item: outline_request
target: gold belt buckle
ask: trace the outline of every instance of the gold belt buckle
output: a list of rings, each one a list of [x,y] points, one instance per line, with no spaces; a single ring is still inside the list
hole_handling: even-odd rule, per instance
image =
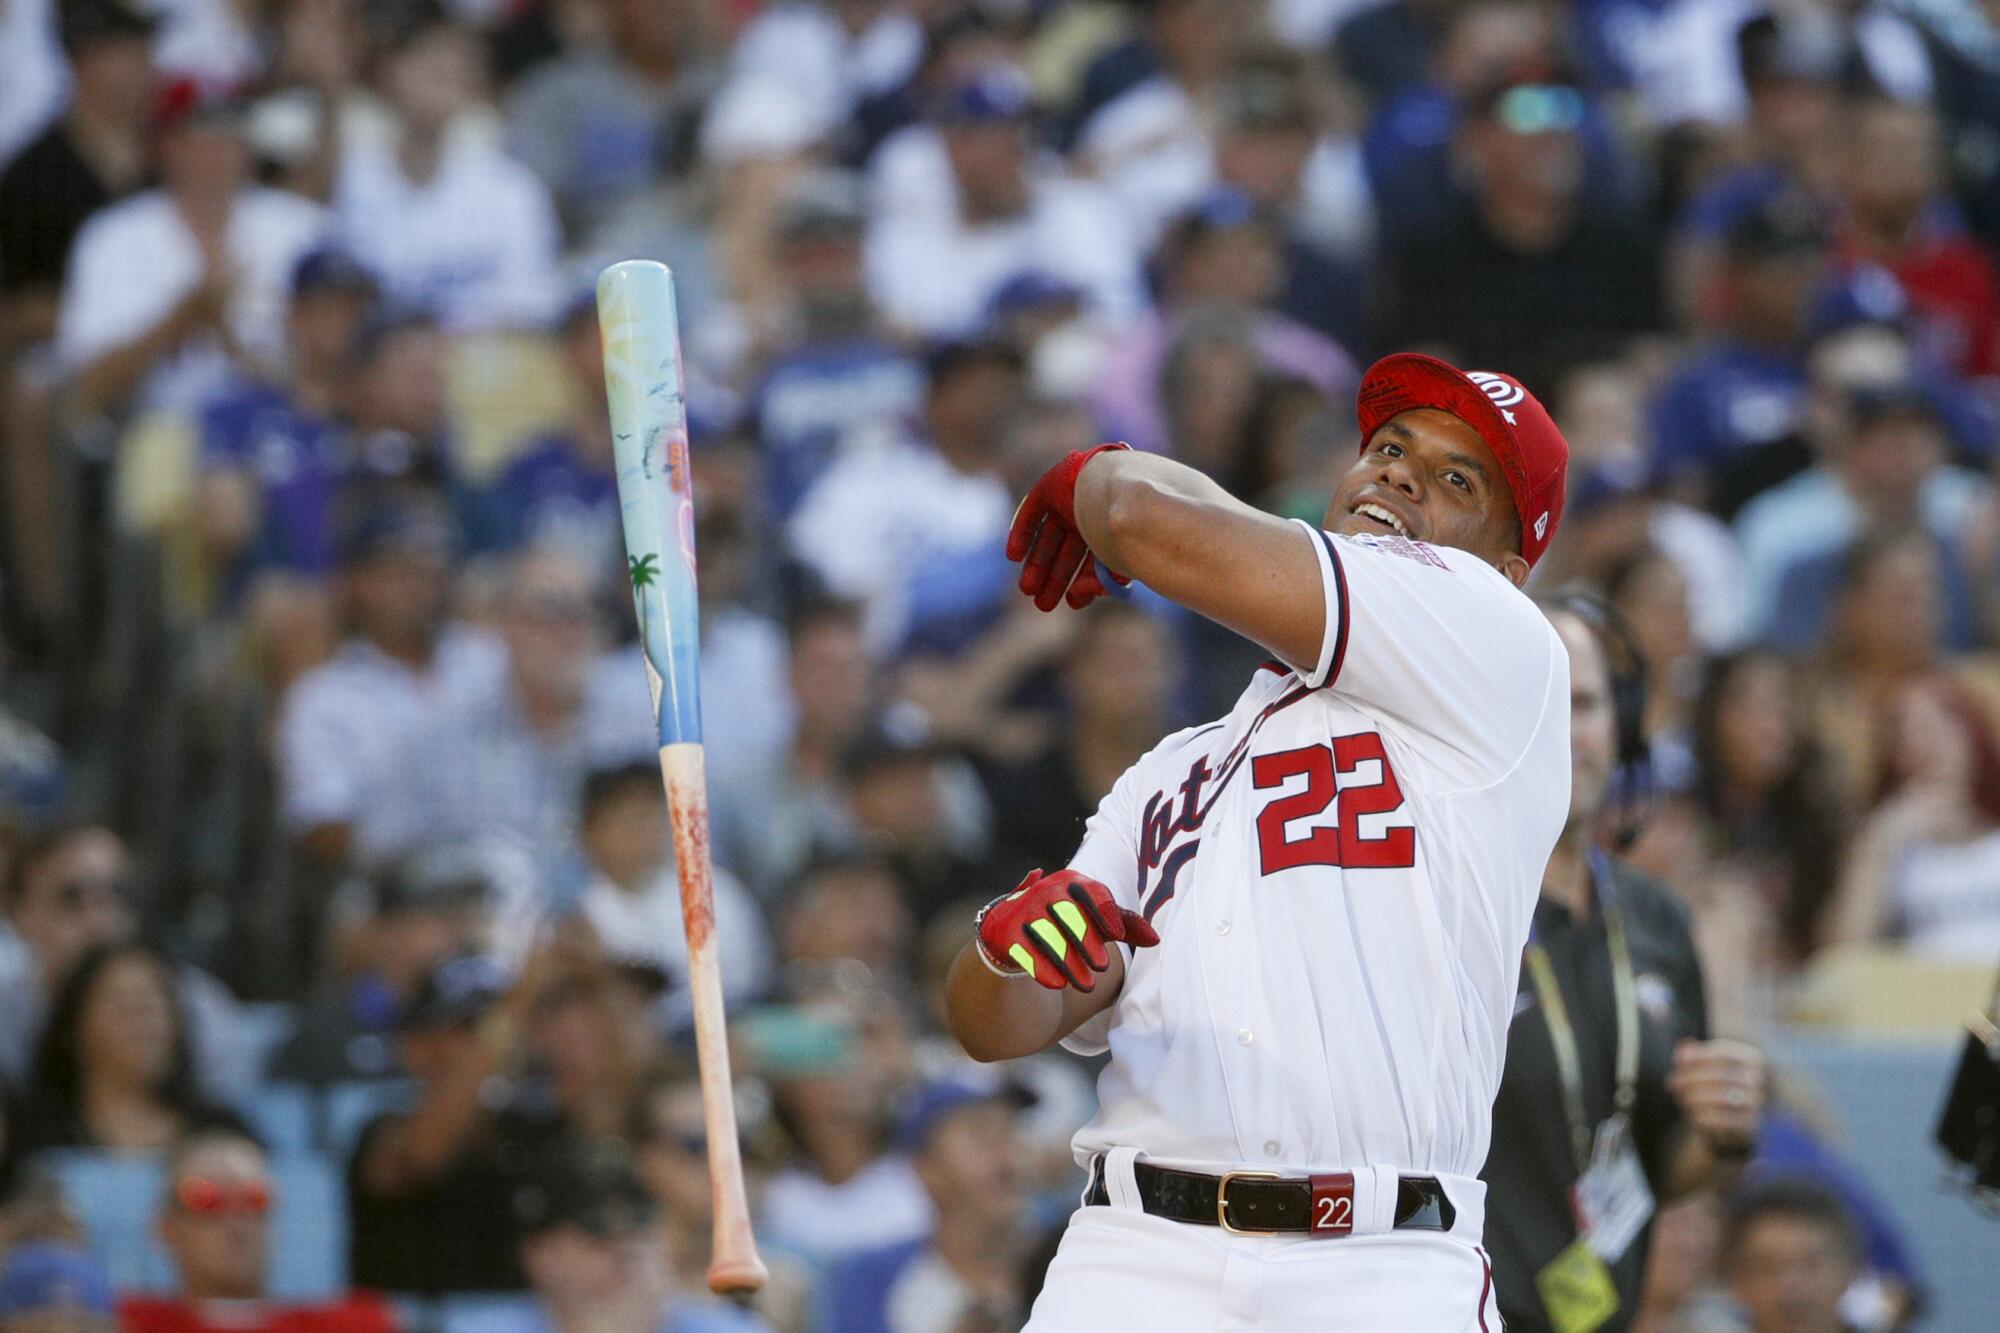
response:
[[[1283,1178],[1278,1173],[1250,1171],[1228,1171],[1219,1176],[1217,1188],[1217,1223],[1224,1231],[1232,1235],[1267,1236],[1280,1234],[1276,1229],[1237,1228],[1230,1220],[1227,1203],[1228,1191],[1231,1182],[1242,1179],[1278,1180]]]

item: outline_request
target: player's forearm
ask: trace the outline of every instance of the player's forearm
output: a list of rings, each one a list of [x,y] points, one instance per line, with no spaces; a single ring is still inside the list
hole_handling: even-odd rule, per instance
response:
[[[1097,976],[1094,990],[1087,994],[1072,989],[1052,990],[1024,977],[1000,977],[979,959],[975,945],[967,944],[955,960],[947,981],[947,1008],[952,1035],[972,1058],[984,1062],[1018,1058],[1046,1050],[1115,1000],[1124,977],[1122,956],[1112,948],[1108,970]]]
[[[1116,451],[1095,455],[1078,475],[1074,510],[1079,531],[1099,558],[1117,572],[1135,578],[1162,595],[1257,642],[1293,665],[1309,665],[1317,659],[1324,634],[1325,610],[1317,558],[1296,526],[1240,502],[1202,473],[1173,461],[1138,452]]]

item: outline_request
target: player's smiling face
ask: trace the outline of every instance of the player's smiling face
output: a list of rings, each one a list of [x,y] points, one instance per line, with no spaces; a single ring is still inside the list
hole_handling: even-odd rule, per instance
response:
[[[1466,550],[1487,560],[1519,584],[1528,569],[1519,554],[1518,521],[1499,462],[1477,431],[1457,417],[1439,409],[1419,408],[1401,412],[1378,428],[1361,454],[1340,479],[1323,525],[1333,533],[1391,535]]]

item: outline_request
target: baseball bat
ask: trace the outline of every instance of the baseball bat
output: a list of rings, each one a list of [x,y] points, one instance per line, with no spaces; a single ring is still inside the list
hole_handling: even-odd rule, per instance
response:
[[[699,713],[697,568],[685,404],[673,278],[667,267],[655,261],[621,261],[602,270],[596,289],[628,569],[654,714],[681,892],[712,1198],[712,1255],[706,1282],[717,1293],[755,1291],[767,1278],[751,1228],[740,1154],[716,943],[704,755]]]

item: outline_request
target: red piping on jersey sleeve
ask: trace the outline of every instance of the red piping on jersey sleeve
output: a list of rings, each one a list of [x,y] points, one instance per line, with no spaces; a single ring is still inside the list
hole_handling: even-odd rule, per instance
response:
[[[1321,684],[1322,689],[1333,686],[1340,676],[1348,641],[1350,623],[1348,590],[1342,560],[1329,534],[1322,530],[1316,529],[1330,560],[1336,587],[1338,602],[1338,620],[1334,650],[1326,679]]]

